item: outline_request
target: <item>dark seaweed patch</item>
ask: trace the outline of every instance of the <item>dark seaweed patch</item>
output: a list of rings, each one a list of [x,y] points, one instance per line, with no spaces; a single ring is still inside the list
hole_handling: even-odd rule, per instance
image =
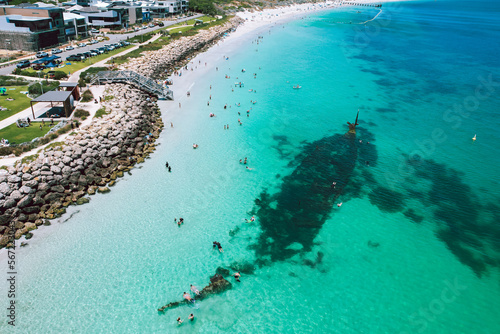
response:
[[[420,200],[424,205],[438,206],[432,213],[439,226],[438,238],[443,241],[451,252],[465,265],[469,266],[477,276],[481,277],[487,270],[489,266],[500,266],[500,258],[492,258],[490,254],[495,254],[500,249],[498,245],[500,238],[500,227],[498,223],[500,217],[498,205],[488,203],[482,204],[469,186],[462,181],[463,173],[431,160],[421,159],[417,161],[408,161],[415,169],[415,175],[431,182],[430,189],[421,195],[415,188],[409,191],[413,198]]]
[[[309,252],[312,248],[314,239],[328,217],[336,199],[341,195],[344,201],[348,199],[343,190],[348,185],[358,159],[358,142],[355,136],[350,134],[342,135],[338,134],[304,145],[302,153],[298,155],[295,162],[297,166],[291,175],[285,176],[279,190],[275,195],[269,195],[265,190],[255,202],[257,208],[256,213],[263,232],[254,247],[257,257],[270,257],[272,261],[281,261],[291,257],[300,252]],[[303,246],[301,251],[287,248],[294,243],[299,243]],[[336,187],[331,186],[333,181],[337,183]]]
[[[413,209],[409,209],[404,212],[404,215],[407,217],[412,221],[416,223],[420,223],[423,221],[424,217],[420,215],[418,215]]]
[[[361,69],[361,71],[367,73],[371,73],[375,75],[383,76],[384,74],[383,72],[379,70],[374,68],[370,69],[363,68],[365,69]]]
[[[382,79],[375,80],[375,83],[380,86],[387,87],[392,87],[396,86],[396,83],[392,80],[386,78],[382,78]]]
[[[398,110],[394,108],[379,107],[375,109],[376,112],[385,113],[394,113],[398,112]]]
[[[370,202],[378,207],[382,211],[391,213],[403,211],[404,207],[404,195],[398,192],[397,192],[385,187],[379,186],[369,194]]]

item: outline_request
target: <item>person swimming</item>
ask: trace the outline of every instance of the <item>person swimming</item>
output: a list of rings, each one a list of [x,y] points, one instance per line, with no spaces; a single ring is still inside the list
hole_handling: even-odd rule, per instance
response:
[[[336,205],[339,207],[341,207],[343,203],[344,202],[341,202]]]
[[[191,313],[188,318],[191,322],[192,321],[194,320],[194,314]]]
[[[183,322],[181,318],[179,317],[178,316],[177,320],[176,320],[178,325],[181,325]]]
[[[255,221],[255,217],[253,216],[249,219],[245,219],[245,220],[247,223],[254,222]]]
[[[216,241],[214,241],[213,244],[213,248],[217,247],[220,253],[221,252],[222,254],[223,250],[222,247],[220,243]]]
[[[189,302],[194,303],[194,300],[188,293],[184,292],[183,294],[183,298],[187,300]]]
[[[240,272],[237,272],[232,275],[234,276],[236,281],[239,282],[240,282],[240,276],[241,278]]]
[[[197,286],[191,285],[190,286],[191,291],[197,295],[200,295],[200,293],[198,289],[195,287]]]

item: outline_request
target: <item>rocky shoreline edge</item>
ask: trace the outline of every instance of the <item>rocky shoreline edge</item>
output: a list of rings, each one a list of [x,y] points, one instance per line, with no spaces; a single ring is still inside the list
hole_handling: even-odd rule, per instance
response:
[[[90,199],[88,195],[109,192],[117,179],[133,168],[135,164],[143,162],[155,149],[155,142],[164,126],[155,97],[127,85],[113,84],[106,86],[107,95],[117,97],[101,104],[110,112],[101,118],[94,118],[89,126],[80,128],[66,138],[65,142],[55,142],[40,151],[36,159],[0,171],[0,248],[12,247],[15,239],[19,239],[24,235],[27,240],[32,237],[32,231],[43,225],[50,225],[50,220],[65,214],[67,206],[88,203]],[[162,78],[187,61],[188,57],[214,44],[228,32],[233,30],[244,20],[234,16],[223,25],[200,31],[197,35],[181,38],[156,51],[145,52],[145,56],[131,60],[122,67],[132,69],[141,74],[155,79]]]

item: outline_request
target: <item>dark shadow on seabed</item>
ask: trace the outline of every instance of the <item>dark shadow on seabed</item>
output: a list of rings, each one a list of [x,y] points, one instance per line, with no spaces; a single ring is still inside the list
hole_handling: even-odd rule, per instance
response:
[[[332,209],[339,200],[344,202],[360,194],[360,184],[356,182],[350,183],[356,166],[365,166],[368,160],[370,166],[376,165],[377,155],[375,145],[366,141],[373,141],[373,136],[366,130],[359,128],[359,133],[364,142],[360,142],[355,133],[336,134],[305,145],[302,151],[290,165],[297,166],[292,173],[285,177],[277,193],[272,196],[264,190],[255,201],[256,206],[253,212],[257,215],[262,231],[256,243],[250,246],[255,251],[257,258],[257,265],[266,265],[270,261],[283,261],[300,252],[310,252],[314,244],[314,240],[326,220],[330,217]],[[294,243],[302,244],[302,250],[288,249]],[[336,181],[335,187],[331,184]]]

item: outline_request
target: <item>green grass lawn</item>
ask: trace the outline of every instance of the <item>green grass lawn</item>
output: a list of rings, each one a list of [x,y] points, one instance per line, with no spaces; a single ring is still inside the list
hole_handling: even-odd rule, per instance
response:
[[[176,34],[176,33],[188,31],[193,29],[193,26],[183,26],[185,27],[180,27],[172,29],[169,30],[169,33],[172,34]]]
[[[6,86],[6,95],[0,95],[0,106],[9,109],[0,111],[0,121],[7,118],[29,107],[30,107],[30,100],[26,94],[22,94],[19,92],[28,90],[28,86]],[[13,98],[15,101],[7,101],[6,98]]]
[[[205,23],[216,19],[213,17],[207,16],[203,16],[195,19],[191,19],[187,21],[181,22],[161,29],[161,30],[174,28],[184,26],[187,24],[187,25],[191,25],[195,24],[196,21],[194,20],[201,20]]]
[[[73,73],[105,59],[109,58],[115,55],[133,47],[133,45],[129,45],[118,49],[116,49],[107,53],[101,54],[97,56],[89,58],[82,62],[64,61],[63,60],[63,64],[71,63],[71,65],[66,65],[61,68],[57,68],[54,70],[61,71],[68,73]],[[90,48],[86,47],[82,49],[81,48],[81,52],[87,52]],[[38,72],[30,68],[28,71],[35,73]],[[46,69],[41,72],[46,73],[51,69]]]
[[[48,126],[48,122],[46,122],[44,127],[40,131],[40,126],[41,122],[32,122],[30,126],[26,128],[18,128],[16,124],[12,124],[6,128],[0,129],[0,138],[8,139],[11,144],[18,144],[31,141],[35,138],[43,136],[52,128]],[[57,122],[54,123],[57,124]]]

